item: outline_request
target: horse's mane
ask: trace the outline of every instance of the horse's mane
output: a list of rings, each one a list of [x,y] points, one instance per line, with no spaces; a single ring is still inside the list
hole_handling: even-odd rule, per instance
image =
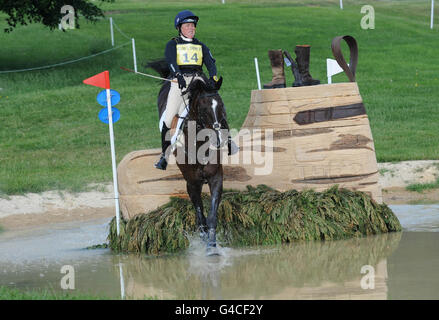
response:
[[[198,105],[198,101],[200,97],[203,93],[216,93],[217,91],[216,89],[212,88],[208,85],[208,78],[203,74],[199,75],[201,76],[196,76],[189,84],[188,82],[188,86],[186,90],[189,94],[189,105],[194,107]],[[191,108],[192,112],[198,112],[197,108]]]

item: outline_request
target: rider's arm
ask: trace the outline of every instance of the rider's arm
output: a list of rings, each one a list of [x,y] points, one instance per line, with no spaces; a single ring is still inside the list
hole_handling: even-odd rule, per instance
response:
[[[212,77],[217,75],[217,71],[216,64],[215,65],[216,60],[213,57],[209,49],[206,45],[202,44],[203,56],[203,62],[205,65],[209,72],[209,76]]]
[[[181,72],[179,67],[177,64],[176,45],[176,41],[172,40],[167,43],[165,51],[165,58],[167,62],[171,72],[171,76],[175,78],[176,74]]]

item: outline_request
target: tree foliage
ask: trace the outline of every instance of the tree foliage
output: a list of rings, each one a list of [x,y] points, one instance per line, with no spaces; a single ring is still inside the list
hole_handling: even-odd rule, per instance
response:
[[[18,1],[14,0],[0,0],[0,11],[7,14],[6,22],[9,26],[3,30],[6,32],[11,32],[18,25],[27,25],[31,23],[41,23],[51,29],[57,28],[62,18],[65,14],[61,12],[61,8],[66,5],[71,5],[74,9],[75,20],[74,18],[75,27],[79,29],[79,16],[84,17],[87,21],[96,22],[98,18],[104,16],[103,12],[99,7],[87,0],[22,0]],[[114,0],[99,0],[102,2],[114,2]]]

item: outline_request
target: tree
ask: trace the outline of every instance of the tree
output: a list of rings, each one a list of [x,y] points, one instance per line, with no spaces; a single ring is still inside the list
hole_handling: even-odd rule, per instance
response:
[[[6,32],[10,32],[18,25],[27,25],[30,23],[41,23],[52,30],[57,28],[62,18],[65,14],[61,12],[61,8],[66,5],[71,5],[74,9],[75,20],[74,18],[75,27],[79,28],[79,15],[83,16],[87,21],[96,22],[98,18],[104,16],[103,12],[100,8],[86,0],[9,0],[0,0],[0,11],[5,13],[9,16],[6,19],[8,27],[3,30]],[[114,2],[114,0],[99,0],[102,2]]]

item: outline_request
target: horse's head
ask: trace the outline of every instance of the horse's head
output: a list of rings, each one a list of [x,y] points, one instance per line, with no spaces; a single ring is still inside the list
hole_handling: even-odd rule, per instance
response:
[[[225,142],[227,141],[228,129],[224,104],[218,92],[222,83],[222,76],[213,88],[206,77],[195,77],[188,88],[190,104],[189,119],[196,121],[197,129],[197,133],[204,129],[206,135],[210,132],[209,136],[214,138],[217,149]]]

